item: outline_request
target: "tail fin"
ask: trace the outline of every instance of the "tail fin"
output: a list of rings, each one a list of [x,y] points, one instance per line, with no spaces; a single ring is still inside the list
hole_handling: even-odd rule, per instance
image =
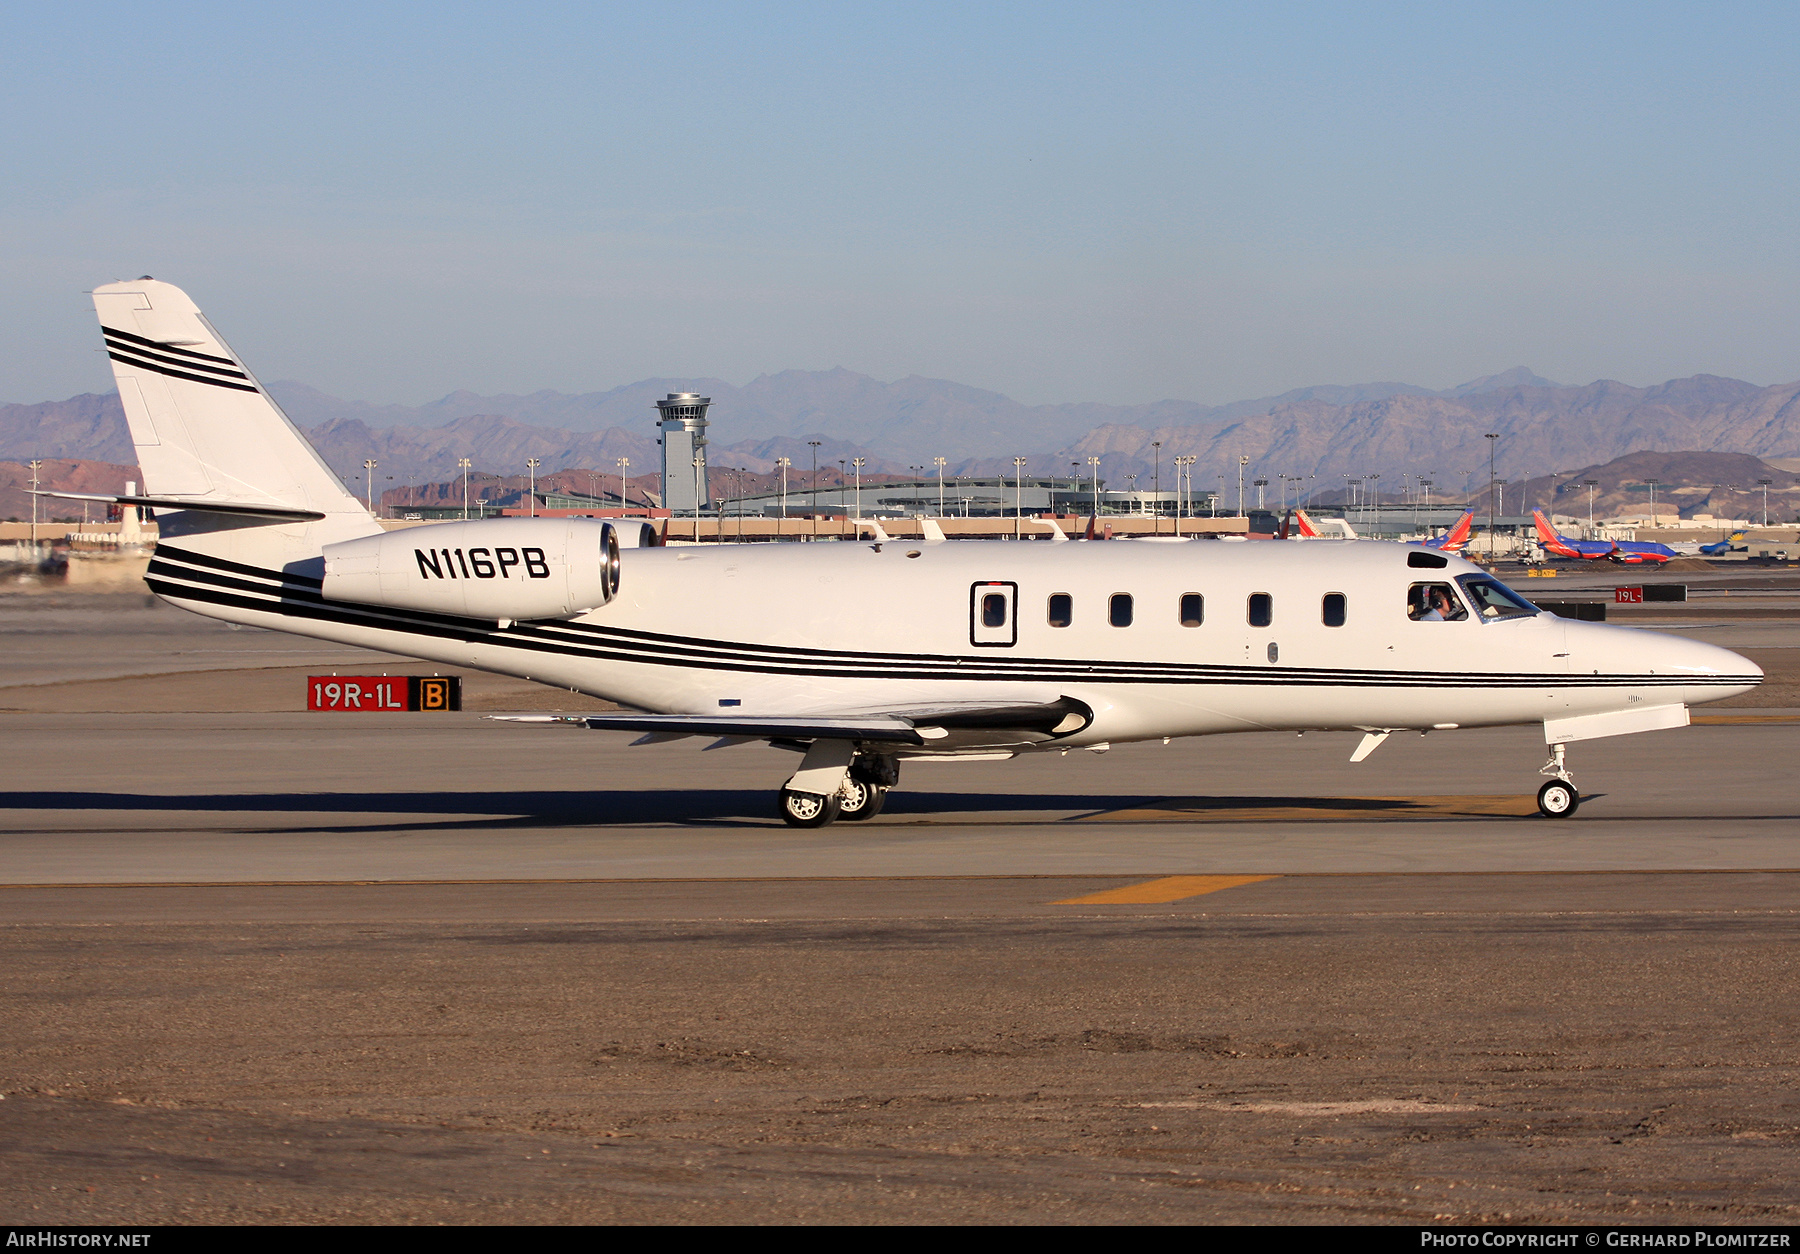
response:
[[[1434,542],[1432,546],[1446,552],[1457,553],[1467,544],[1471,535],[1474,515],[1471,509],[1466,511],[1440,541]]]
[[[379,532],[379,525],[322,460],[180,288],[148,278],[99,286],[93,296],[148,496],[194,502],[195,506],[234,505],[295,509],[321,515],[316,521],[273,523],[247,515],[161,510],[158,520],[162,541],[211,557],[279,571],[318,556],[324,545]]]
[[[1562,544],[1562,539],[1540,509],[1533,511],[1534,524],[1540,541],[1546,545]]]
[[[1299,529],[1299,535],[1306,538],[1318,538],[1321,534],[1306,512],[1302,509],[1296,509],[1294,513]]]

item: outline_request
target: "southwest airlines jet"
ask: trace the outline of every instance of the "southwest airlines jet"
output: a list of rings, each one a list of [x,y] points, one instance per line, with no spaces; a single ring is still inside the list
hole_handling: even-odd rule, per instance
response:
[[[1534,510],[1533,517],[1540,542],[1546,551],[1558,556],[1594,560],[1604,559],[1625,564],[1661,564],[1679,555],[1667,545],[1650,542],[1585,541],[1559,535],[1541,510]]]

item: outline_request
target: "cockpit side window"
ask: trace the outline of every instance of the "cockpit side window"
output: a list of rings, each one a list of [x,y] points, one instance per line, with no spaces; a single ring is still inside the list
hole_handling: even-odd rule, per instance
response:
[[[1507,586],[1489,577],[1479,575],[1461,576],[1458,580],[1483,621],[1494,621],[1534,616],[1540,612],[1538,608]]]
[[[1469,618],[1468,611],[1450,583],[1414,583],[1408,589],[1406,606],[1408,618],[1416,622],[1436,622],[1461,621]]]

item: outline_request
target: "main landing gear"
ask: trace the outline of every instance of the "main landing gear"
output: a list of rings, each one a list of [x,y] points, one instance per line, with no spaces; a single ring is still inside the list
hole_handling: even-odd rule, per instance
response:
[[[779,811],[785,823],[798,827],[820,828],[837,820],[860,821],[872,819],[882,811],[889,790],[898,783],[898,761],[892,755],[855,753],[853,747],[841,742],[814,742],[800,768],[779,793]]]
[[[1580,796],[1566,767],[1564,743],[1551,745],[1551,757],[1539,774],[1553,776],[1537,792],[1537,803],[1540,814],[1548,818],[1561,818],[1573,815],[1579,806]]]

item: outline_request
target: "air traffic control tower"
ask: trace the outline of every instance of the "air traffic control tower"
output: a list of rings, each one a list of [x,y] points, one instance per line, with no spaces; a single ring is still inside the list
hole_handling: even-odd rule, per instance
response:
[[[710,399],[690,393],[674,393],[656,404],[659,414],[659,442],[662,452],[662,473],[663,505],[676,517],[696,517],[705,511],[709,502],[706,473],[707,417]]]

